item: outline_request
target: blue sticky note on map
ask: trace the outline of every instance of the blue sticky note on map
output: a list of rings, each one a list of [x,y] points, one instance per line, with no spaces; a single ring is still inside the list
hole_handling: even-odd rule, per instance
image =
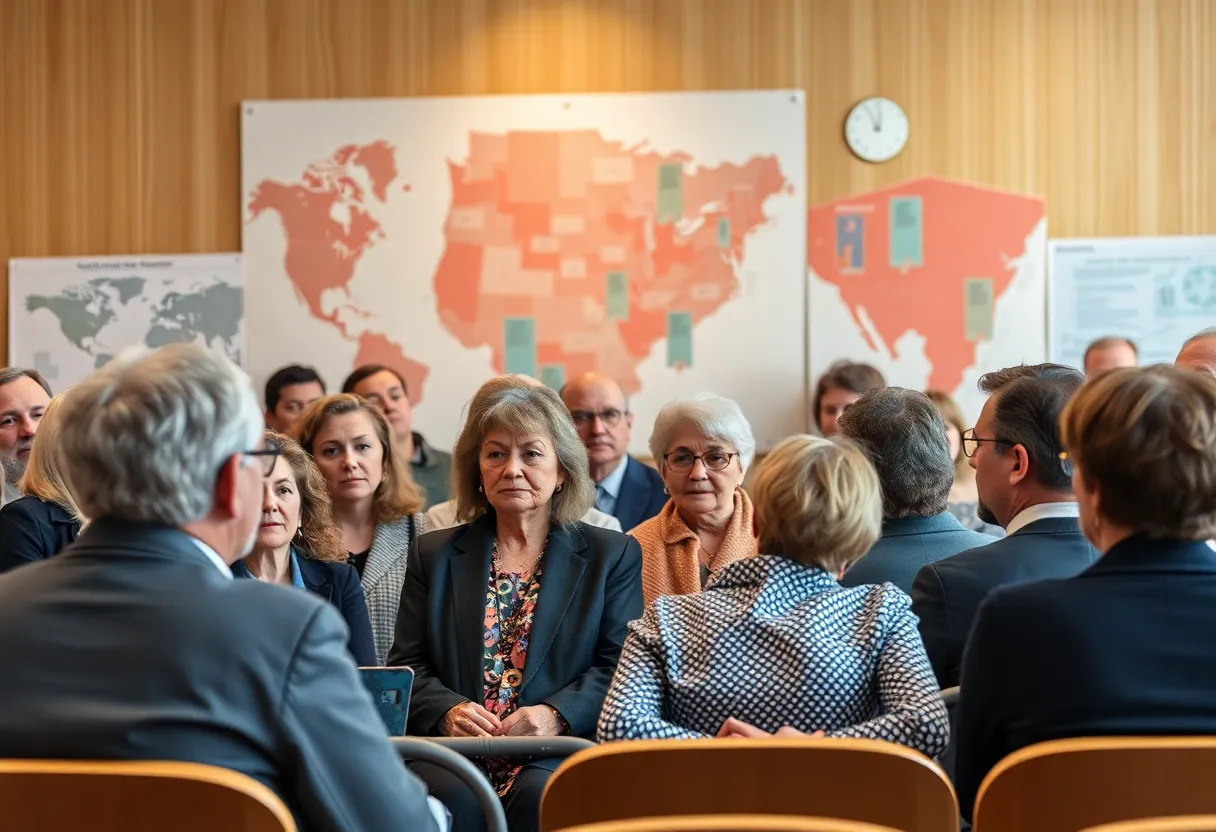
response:
[[[559,390],[564,386],[566,377],[566,369],[564,364],[546,364],[541,366],[540,371],[540,381],[546,386],[554,390]]]
[[[835,248],[838,267],[843,271],[859,272],[864,270],[864,217],[860,214],[845,213],[836,215],[836,244]]]
[[[923,266],[923,202],[921,197],[892,197],[889,203],[889,252],[890,266],[898,269]]]
[[[731,237],[731,226],[730,219],[726,217],[720,217],[717,221],[717,246],[724,249],[730,247]]]
[[[673,367],[691,367],[693,356],[692,333],[692,321],[691,314],[687,312],[669,312],[667,316],[667,365]]]
[[[656,222],[660,224],[669,224],[677,221],[683,216],[683,196],[682,187],[683,165],[679,162],[659,164],[657,171],[657,183],[658,191],[657,195]]]
[[[606,314],[609,319],[628,320],[629,306],[628,275],[623,271],[610,271],[605,274]]]
[[[521,374],[536,377],[535,321],[532,317],[506,317],[504,321],[504,372],[510,374]]]

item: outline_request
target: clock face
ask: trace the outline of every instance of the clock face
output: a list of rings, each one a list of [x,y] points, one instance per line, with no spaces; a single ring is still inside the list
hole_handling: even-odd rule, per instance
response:
[[[862,160],[875,163],[888,161],[898,155],[904,147],[909,136],[909,123],[906,115],[899,105],[887,98],[873,97],[860,102],[850,111],[845,123],[845,137],[851,151]]]

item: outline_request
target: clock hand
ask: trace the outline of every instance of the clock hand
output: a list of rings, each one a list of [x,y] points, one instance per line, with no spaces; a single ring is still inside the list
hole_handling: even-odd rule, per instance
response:
[[[880,108],[877,108],[877,105],[872,105],[870,110],[871,116],[871,120],[874,126],[874,132],[882,132],[882,113]],[[877,110],[877,117],[875,117],[875,110]]]

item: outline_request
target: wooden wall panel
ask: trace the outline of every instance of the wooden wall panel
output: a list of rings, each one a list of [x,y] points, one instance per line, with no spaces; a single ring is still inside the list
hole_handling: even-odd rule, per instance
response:
[[[300,98],[797,87],[808,91],[808,191],[811,204],[916,175],[935,173],[1047,196],[1051,235],[1216,233],[1216,3],[1210,0],[436,0],[0,0],[0,257],[234,250],[240,241],[238,104],[244,98]],[[841,138],[843,117],[853,102],[872,93],[894,97],[908,111],[913,130],[906,152],[888,165],[870,166],[850,157]],[[0,322],[0,352],[7,354],[7,328]],[[5,285],[0,314],[7,321]]]

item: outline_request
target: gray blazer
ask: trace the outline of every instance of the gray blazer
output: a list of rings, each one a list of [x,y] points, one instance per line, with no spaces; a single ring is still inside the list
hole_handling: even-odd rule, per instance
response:
[[[223,575],[192,538],[176,529],[100,518],[58,556],[17,569],[0,579],[0,654],[5,660],[0,690],[0,758],[28,758],[180,760],[221,766],[251,776],[269,787],[290,807],[301,829],[358,832],[393,829],[437,830],[422,783],[408,772],[386,738],[384,726],[347,652],[345,623],[331,604],[306,591]]]
[[[414,540],[426,530],[426,514],[420,513],[389,523],[381,523],[377,525],[372,545],[361,580],[372,628],[378,665],[383,666],[394,640],[397,617],[406,570],[408,551]]]

